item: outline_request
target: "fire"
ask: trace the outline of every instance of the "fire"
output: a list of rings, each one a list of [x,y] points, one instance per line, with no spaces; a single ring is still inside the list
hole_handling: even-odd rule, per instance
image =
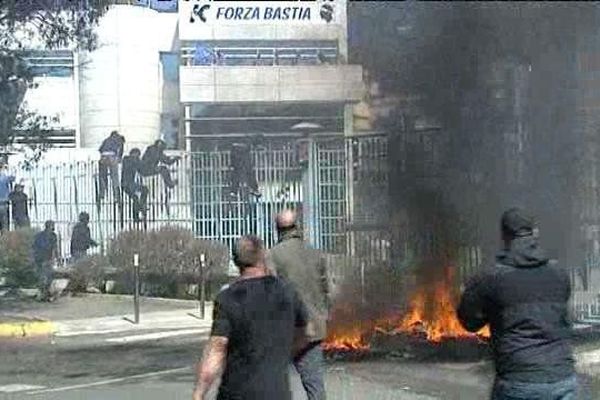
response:
[[[353,351],[365,351],[369,349],[369,346],[364,337],[364,333],[361,328],[354,327],[347,331],[336,334],[330,334],[328,339],[324,345],[324,350]]]
[[[395,318],[383,322],[382,326],[379,327],[381,331],[391,334],[401,333],[422,334],[430,341],[438,342],[448,338],[455,338],[473,336],[473,334],[465,330],[458,320],[451,290],[445,282],[439,282],[432,288],[420,288],[416,291],[411,300],[408,313],[399,320]],[[475,335],[482,337],[490,337],[489,328],[486,326]]]
[[[325,347],[329,350],[365,350],[369,348],[368,339],[375,332],[392,335],[401,334],[421,335],[429,341],[437,343],[449,338],[490,338],[490,333],[488,325],[475,334],[466,331],[461,325],[456,314],[456,306],[457,292],[454,284],[452,267],[445,267],[442,276],[435,281],[419,285],[412,294],[407,311],[401,315],[397,313],[369,322],[358,322],[353,326],[344,323],[345,328],[339,326],[331,331]]]

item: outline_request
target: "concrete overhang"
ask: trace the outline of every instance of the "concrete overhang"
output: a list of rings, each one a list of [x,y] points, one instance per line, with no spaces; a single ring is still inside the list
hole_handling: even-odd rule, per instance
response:
[[[251,102],[338,102],[346,103],[357,102],[361,100],[366,89],[362,79],[363,71],[360,65],[336,64],[338,65],[282,66],[180,66],[180,101],[184,103],[228,103]]]

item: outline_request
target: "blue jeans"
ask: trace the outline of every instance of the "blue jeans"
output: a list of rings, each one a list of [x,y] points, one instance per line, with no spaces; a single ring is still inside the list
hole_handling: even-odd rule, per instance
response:
[[[576,376],[568,379],[551,383],[533,383],[510,381],[504,380],[497,378],[494,384],[492,395],[492,400],[575,400],[577,395],[577,390],[578,386]]]
[[[302,384],[307,394],[308,400],[326,400],[326,394],[324,384],[324,360],[323,351],[321,346],[321,342],[313,342],[306,347],[294,360],[294,365],[298,373],[299,373]]]

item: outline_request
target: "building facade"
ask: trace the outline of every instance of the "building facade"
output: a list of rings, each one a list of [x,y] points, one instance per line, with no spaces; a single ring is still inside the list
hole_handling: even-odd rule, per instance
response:
[[[22,177],[35,205],[32,218],[37,226],[47,219],[56,219],[65,249],[78,211],[88,211],[92,217],[92,232],[97,239],[110,239],[124,229],[140,229],[131,219],[129,203],[120,204],[109,190],[108,197],[98,201],[98,147],[111,131],[118,130],[126,139],[126,152],[135,147],[143,150],[157,139],[164,139],[173,155],[181,155],[183,159],[169,168],[178,181],[176,188],[168,191],[157,177],[143,178],[150,190],[149,217],[143,227],[149,230],[170,223],[192,229],[198,237],[230,243],[242,233],[257,233],[270,244],[275,240],[272,224],[273,214],[284,207],[296,207],[301,211],[307,236],[313,244],[331,253],[345,254],[351,252],[346,227],[352,218],[352,158],[358,156],[352,151],[353,105],[365,97],[361,66],[348,64],[346,1],[327,1],[252,2],[242,1],[180,1],[178,7],[159,10],[149,6],[113,5],[98,26],[99,47],[91,53],[63,52],[71,68],[59,87],[49,81],[27,94],[32,102],[69,117],[60,119],[58,128],[71,132],[71,149],[51,148],[37,167],[29,171],[19,169],[19,158],[13,160],[15,174]],[[62,99],[53,103],[45,92]]]

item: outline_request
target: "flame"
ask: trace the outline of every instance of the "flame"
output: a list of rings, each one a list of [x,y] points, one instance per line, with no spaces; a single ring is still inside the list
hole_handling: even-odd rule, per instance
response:
[[[490,338],[489,326],[485,327],[475,334],[466,331],[459,322],[456,313],[456,306],[457,292],[454,284],[452,267],[445,267],[443,276],[436,281],[418,286],[412,294],[407,312],[402,315],[396,313],[369,323],[357,321],[355,326],[349,326],[345,324],[345,329],[339,326],[331,331],[325,346],[329,350],[365,350],[369,348],[368,337],[376,332],[392,335],[401,333],[415,335],[421,335],[431,342],[438,343],[446,339],[457,338]]]
[[[334,350],[341,351],[366,351],[370,347],[364,337],[364,333],[360,327],[354,327],[347,331],[336,334],[330,334],[328,339],[324,344],[324,349],[328,351]]]

